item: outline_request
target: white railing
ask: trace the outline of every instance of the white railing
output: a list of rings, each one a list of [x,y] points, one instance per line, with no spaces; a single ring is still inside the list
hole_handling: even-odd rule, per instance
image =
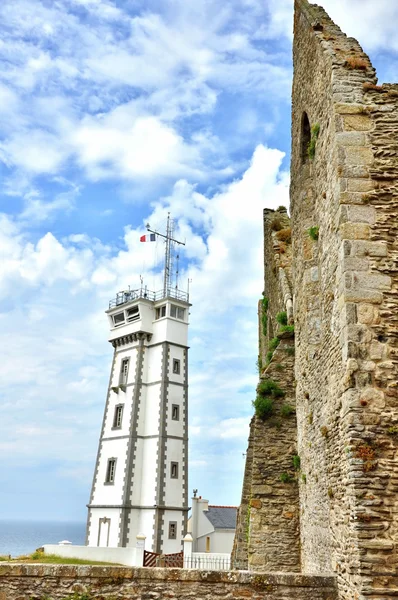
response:
[[[219,553],[192,553],[191,556],[184,556],[184,568],[190,569],[213,570],[219,571],[230,570],[231,561],[229,554]]]

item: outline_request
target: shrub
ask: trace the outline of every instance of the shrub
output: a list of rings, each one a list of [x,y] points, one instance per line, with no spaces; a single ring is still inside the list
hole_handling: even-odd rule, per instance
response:
[[[284,351],[285,351],[287,355],[291,356],[295,355],[295,348],[293,347],[286,347],[285,349],[284,347]]]
[[[281,415],[283,418],[287,418],[292,415],[295,414],[295,408],[288,404],[284,404],[281,408]]]
[[[368,62],[363,58],[362,57],[352,56],[354,57],[349,57],[346,61],[345,65],[348,69],[353,70],[357,69],[358,70],[367,70],[368,66]]]
[[[320,426],[320,430],[321,434],[323,437],[327,437],[328,435],[328,428],[326,426],[322,426],[321,428]]]
[[[276,234],[276,237],[279,241],[289,243],[291,243],[291,227],[279,230]]]
[[[274,399],[280,397],[284,396],[284,392],[277,383],[270,379],[267,379],[260,382],[257,387],[257,396],[253,403],[256,415],[263,420],[268,419],[274,412]]]
[[[287,325],[287,315],[286,311],[281,312],[277,313],[276,317],[276,321],[281,325]]]
[[[262,397],[259,394],[253,402],[253,405],[255,409],[256,416],[263,420],[265,420],[272,416],[274,412],[274,405],[272,397]]]
[[[272,351],[268,351],[266,354],[266,363],[269,364],[272,359],[273,353]]]
[[[299,455],[294,455],[292,459],[294,469],[299,472],[301,463],[300,457]]]
[[[307,232],[309,236],[312,240],[317,241],[319,237],[319,226],[312,226],[314,227],[310,227]]]
[[[277,348],[280,342],[280,339],[277,337],[275,337],[271,339],[269,343],[269,350],[272,352]]]
[[[269,299],[265,296],[262,300],[262,309],[261,318],[263,335],[266,336],[267,334],[267,324],[268,316],[267,311],[268,313]]]
[[[376,462],[374,462],[375,456],[375,451],[372,447],[367,444],[363,444],[356,449],[355,457],[361,459],[363,462],[363,468],[364,472],[368,472],[376,468]]]
[[[301,476],[302,482],[305,484],[307,481],[306,473],[305,475],[304,472]]]
[[[276,216],[271,223],[270,228],[271,226],[271,230],[276,231],[283,229],[283,227],[282,222],[278,216]]]
[[[285,393],[276,382],[271,379],[265,379],[258,384],[257,389],[257,394],[264,397],[272,396],[275,398],[280,397],[284,397]]]
[[[294,325],[284,325],[280,327],[280,332],[283,333],[285,332],[294,333],[295,329]]]
[[[280,476],[280,481],[283,483],[292,483],[294,480],[290,474],[285,472],[282,472]]]
[[[308,145],[307,152],[310,159],[311,160],[313,160],[315,156],[315,152],[317,140],[319,136],[320,128],[320,127],[319,123],[315,123],[311,128],[311,137],[310,141]]]

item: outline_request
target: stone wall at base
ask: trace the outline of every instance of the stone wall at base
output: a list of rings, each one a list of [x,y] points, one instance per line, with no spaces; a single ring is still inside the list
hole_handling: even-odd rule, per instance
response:
[[[292,574],[255,574],[247,572],[220,572],[176,569],[108,567],[97,566],[51,565],[5,563],[0,566],[0,600],[63,600],[74,594],[89,594],[90,599],[113,600],[162,600],[166,598],[182,600],[213,600],[218,597],[228,600],[336,600],[335,581],[333,577],[311,576],[304,576]]]

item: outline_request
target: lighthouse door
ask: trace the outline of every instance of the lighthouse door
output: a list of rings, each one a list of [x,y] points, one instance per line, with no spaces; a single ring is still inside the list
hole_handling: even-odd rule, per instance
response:
[[[111,520],[105,517],[100,519],[99,520],[98,543],[99,548],[100,547],[108,547],[109,543],[110,524]]]

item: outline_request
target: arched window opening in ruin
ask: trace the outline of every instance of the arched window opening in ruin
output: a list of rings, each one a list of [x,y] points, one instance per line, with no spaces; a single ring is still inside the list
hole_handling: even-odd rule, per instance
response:
[[[308,151],[308,147],[310,143],[311,139],[311,129],[310,124],[307,113],[305,111],[302,116],[301,133],[301,160],[303,164],[309,160]]]

